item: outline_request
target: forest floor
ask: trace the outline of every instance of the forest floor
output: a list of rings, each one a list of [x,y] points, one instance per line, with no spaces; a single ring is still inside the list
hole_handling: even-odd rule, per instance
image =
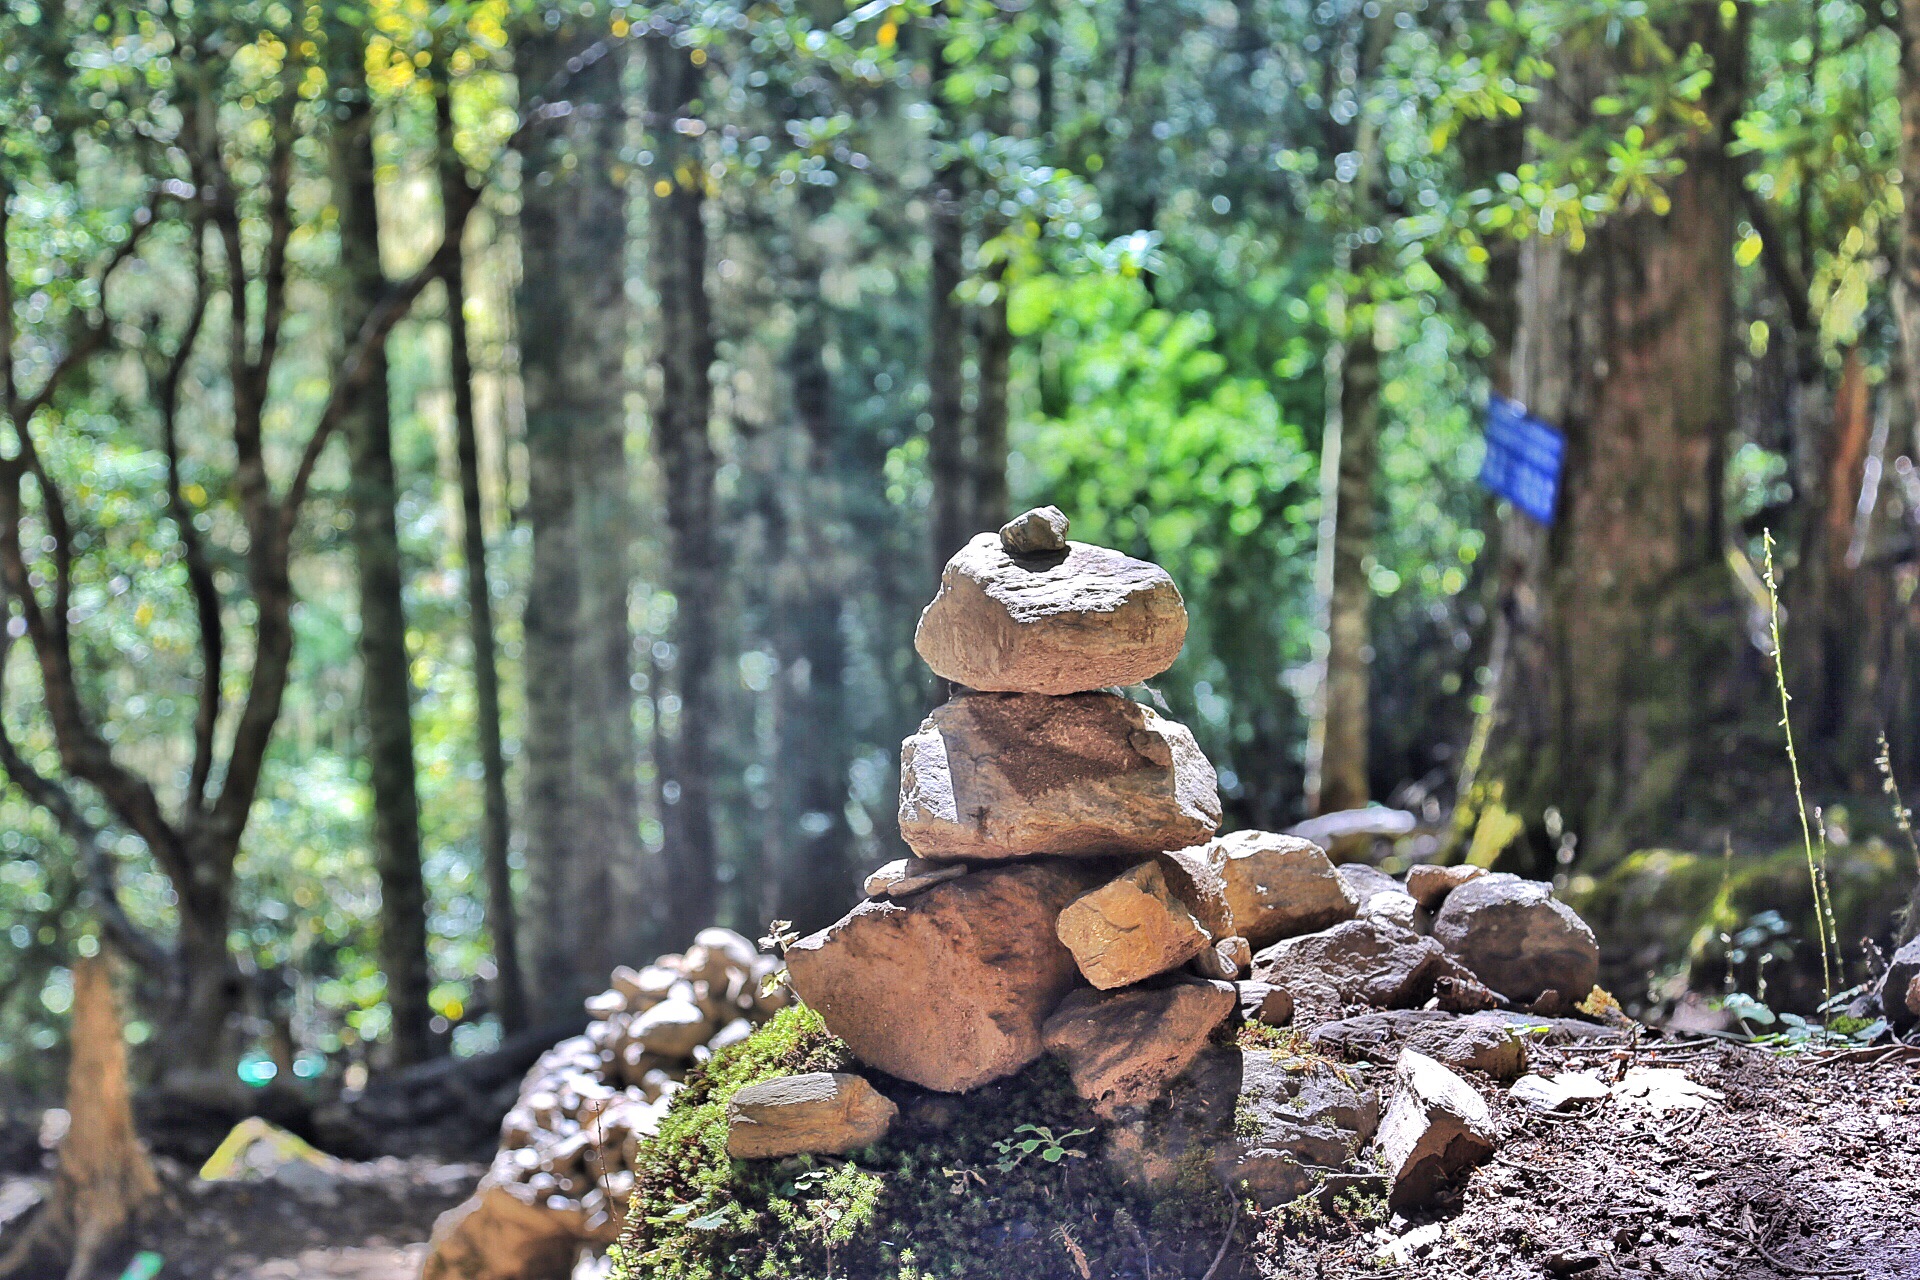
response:
[[[1579,1115],[1542,1113],[1510,1100],[1504,1087],[1482,1081],[1505,1138],[1494,1162],[1475,1172],[1459,1201],[1429,1218],[1387,1225],[1290,1218],[1283,1233],[1277,1214],[1256,1240],[1239,1234],[1216,1275],[1296,1280],[1450,1280],[1454,1277],[1601,1280],[1670,1276],[1679,1280],[1920,1280],[1920,1049],[1895,1047],[1836,1057],[1788,1056],[1718,1043],[1653,1046],[1634,1057],[1636,1064],[1674,1066],[1723,1096],[1703,1108],[1656,1115],[1605,1102]],[[482,1167],[389,1159],[347,1166],[324,1185],[291,1186],[277,1181],[202,1183],[179,1165],[162,1161],[168,1203],[158,1228],[138,1243],[163,1257],[162,1280],[414,1280],[434,1219],[469,1193]],[[1596,1069],[1604,1076],[1627,1065],[1616,1053],[1540,1050],[1535,1071]],[[0,1177],[0,1224],[33,1190],[34,1179]]]
[[[1493,1163],[1475,1172],[1458,1204],[1426,1221],[1344,1232],[1336,1225],[1319,1241],[1264,1239],[1258,1274],[1295,1280],[1559,1277],[1598,1280],[1669,1276],[1684,1280],[1792,1280],[1803,1277],[1920,1280],[1920,1049],[1893,1047],[1822,1059],[1715,1044],[1642,1052],[1639,1063],[1678,1066],[1691,1080],[1721,1092],[1723,1101],[1659,1116],[1606,1104],[1583,1115],[1555,1115],[1516,1104],[1497,1086],[1485,1090],[1507,1137]],[[1572,1054],[1565,1067],[1609,1067],[1603,1057]]]

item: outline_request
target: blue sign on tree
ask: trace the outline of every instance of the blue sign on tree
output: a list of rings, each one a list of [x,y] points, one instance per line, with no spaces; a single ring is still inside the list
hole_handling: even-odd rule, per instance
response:
[[[1478,482],[1543,525],[1552,524],[1566,440],[1560,431],[1529,415],[1522,404],[1497,394],[1489,395],[1485,436],[1486,451]]]

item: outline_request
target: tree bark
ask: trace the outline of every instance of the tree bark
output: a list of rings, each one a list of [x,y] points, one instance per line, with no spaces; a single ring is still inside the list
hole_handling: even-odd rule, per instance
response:
[[[964,310],[956,294],[964,279],[963,171],[958,163],[947,163],[936,170],[928,201],[928,304],[926,374],[928,393],[928,464],[932,486],[930,532],[933,571],[936,581],[948,560],[979,530],[972,527],[973,505],[968,422],[965,410],[966,323]],[[946,10],[942,5],[943,21],[930,27],[932,80],[929,96],[935,110],[944,121],[948,108],[942,97],[948,74]],[[942,142],[954,132],[949,122],[936,138]]]
[[[638,868],[636,788],[624,574],[631,528],[623,512],[626,191],[616,178],[620,109],[617,66],[611,58],[580,69],[591,39],[566,26],[529,35],[515,47],[523,100],[559,89],[575,109],[523,142],[521,230],[523,269],[517,312],[529,464],[528,514],[533,559],[525,621],[526,730],[524,735],[527,890],[524,912],[529,1002],[541,1019],[562,1016],[603,985],[643,905],[616,891]]]
[[[1327,647],[1324,679],[1310,732],[1307,788],[1309,811],[1318,814],[1365,806],[1368,800],[1369,683],[1371,670],[1370,609],[1372,594],[1367,568],[1373,553],[1375,520],[1374,493],[1378,446],[1381,378],[1379,353],[1373,334],[1373,309],[1370,303],[1358,308],[1339,353],[1334,401],[1338,415],[1330,422],[1323,445],[1322,500],[1332,511],[1322,515],[1322,538],[1330,540],[1323,560]]]
[[[462,512],[462,540],[470,643],[473,651],[478,748],[482,770],[482,863],[487,892],[487,922],[492,939],[495,968],[493,999],[505,1034],[514,1034],[527,1026],[525,996],[519,964],[510,857],[511,824],[501,726],[500,685],[481,485],[471,359],[465,310],[464,252],[456,245],[443,276],[449,344],[449,366]],[[455,145],[451,87],[436,56],[436,145],[443,209],[454,208],[467,183]]]
[[[0,1257],[0,1275],[11,1275],[38,1260],[60,1257],[70,1280],[86,1280],[100,1263],[107,1262],[128,1231],[154,1208],[162,1190],[146,1151],[135,1133],[122,1025],[115,1004],[110,963],[105,955],[79,958],[72,967],[73,995],[67,1101],[69,1127],[59,1149],[58,1170],[49,1204],[25,1234]]]
[[[391,1018],[393,1066],[411,1065],[435,1054],[437,1039],[429,1027],[432,977],[427,951],[427,898],[423,875],[412,723],[412,697],[403,596],[403,574],[395,514],[399,490],[392,453],[386,355],[371,351],[365,380],[340,417],[349,452],[353,543],[357,566],[363,708],[373,801],[373,857],[381,884],[380,954]],[[358,28],[334,24],[338,77],[332,143],[342,285],[339,306],[343,345],[352,342],[383,295],[387,283],[381,264],[375,177],[372,104],[365,78],[365,47]]]
[[[1742,95],[1745,25],[1723,26],[1717,4],[1691,4],[1668,33],[1677,49],[1697,39],[1716,60],[1716,77],[1704,103],[1715,127],[1684,139],[1685,171],[1670,183],[1671,213],[1625,212],[1596,227],[1578,254],[1562,242],[1535,238],[1523,249],[1514,384],[1532,413],[1564,431],[1567,445],[1555,523],[1544,531],[1517,514],[1506,517],[1502,538],[1504,602],[1511,637],[1484,774],[1502,784],[1505,806],[1539,833],[1551,806],[1578,840],[1585,864],[1599,870],[1654,830],[1669,830],[1731,704],[1730,675],[1739,669],[1740,627],[1725,556],[1721,489],[1726,439],[1731,423],[1732,230],[1739,207],[1739,177],[1724,151],[1725,135]],[[1540,123],[1550,136],[1567,136],[1573,104],[1587,104],[1619,75],[1597,43],[1564,55]]]
[[[1010,410],[1010,378],[1014,339],[1009,327],[1005,263],[998,263],[986,274],[995,294],[978,311],[977,357],[978,361],[976,408],[974,413],[971,500],[972,510],[971,533],[996,529],[1010,518],[1007,475]]]
[[[671,559],[667,577],[675,599],[673,675],[682,706],[662,776],[670,930],[680,940],[714,919],[717,889],[712,811],[713,734],[720,711],[712,674],[718,649],[723,561],[715,520],[716,456],[710,434],[714,340],[705,272],[707,253],[704,213],[707,177],[699,145],[679,124],[694,117],[704,75],[688,51],[663,32],[645,38],[647,122],[655,158],[651,169],[649,273],[661,314],[656,357],[659,393],[652,413],[653,441],[662,472]]]

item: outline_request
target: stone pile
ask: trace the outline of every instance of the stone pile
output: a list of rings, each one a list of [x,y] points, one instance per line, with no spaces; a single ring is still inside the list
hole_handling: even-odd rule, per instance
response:
[[[1167,1191],[1197,1166],[1271,1205],[1343,1178],[1386,1179],[1397,1206],[1429,1198],[1492,1150],[1483,1107],[1456,1068],[1509,1080],[1526,1070],[1525,1037],[1603,1030],[1560,1018],[1593,989],[1599,958],[1591,930],[1544,885],[1470,868],[1417,867],[1404,883],[1370,867],[1338,867],[1311,841],[1259,831],[1216,836],[1222,813],[1214,771],[1187,729],[1114,689],[1159,675],[1177,657],[1187,625],[1179,591],[1159,567],[1066,538],[1067,518],[1044,507],[974,539],[952,559],[915,635],[918,652],[955,690],[903,744],[900,830],[913,855],[868,877],[865,900],[835,924],[785,949],[792,988],[867,1066],[930,1091],[963,1092],[1017,1072],[1050,1051],[1064,1061],[1075,1089],[1106,1124],[1107,1158],[1122,1178],[1147,1194]],[[838,1076],[820,1076],[750,1098],[733,1119],[729,1147],[741,1158],[846,1150],[876,1139],[893,1117],[883,1078],[869,1096]],[[1376,1089],[1334,1057],[1395,1065],[1393,1080]],[[1243,1023],[1292,1026],[1300,1037],[1231,1031]]]
[[[561,1041],[543,1055],[524,1079],[517,1102],[501,1123],[501,1147],[473,1197],[438,1222],[422,1280],[466,1280],[569,1273],[582,1247],[604,1247],[617,1239],[625,1215],[641,1141],[655,1134],[669,1101],[688,1073],[721,1048],[739,1042],[791,1000],[783,988],[761,995],[762,981],[779,966],[736,932],[714,928],[701,931],[685,953],[664,955],[643,969],[615,968],[608,990],[585,1001],[591,1021],[584,1034]]]

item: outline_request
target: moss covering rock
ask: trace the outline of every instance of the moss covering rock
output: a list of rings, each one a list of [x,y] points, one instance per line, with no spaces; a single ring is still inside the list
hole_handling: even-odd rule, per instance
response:
[[[719,1053],[676,1095],[658,1133],[641,1147],[627,1229],[615,1253],[615,1275],[625,1280],[930,1280],[934,1277],[1019,1277],[1023,1280],[1084,1280],[1085,1276],[1145,1277],[1148,1254],[1155,1276],[1201,1275],[1237,1207],[1217,1183],[1148,1202],[1119,1186],[1100,1157],[1105,1132],[1054,1059],[1042,1059],[1017,1075],[961,1095],[937,1094],[862,1067],[810,1009],[795,1006],[744,1041]],[[727,1102],[740,1088],[783,1075],[811,1071],[857,1071],[900,1106],[900,1114],[884,1141],[840,1159],[802,1156],[762,1162],[727,1157]]]

